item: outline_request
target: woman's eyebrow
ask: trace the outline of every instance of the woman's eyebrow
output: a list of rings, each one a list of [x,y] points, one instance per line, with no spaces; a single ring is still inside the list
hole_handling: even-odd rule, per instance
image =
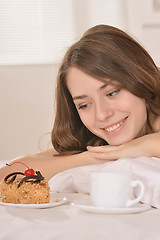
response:
[[[106,83],[102,85],[99,89],[100,90],[105,89],[103,88],[107,87],[108,84]]]
[[[73,97],[73,101],[83,99],[87,97],[87,95],[81,95]],[[106,83],[102,85],[98,90],[101,90],[105,88],[108,84],[106,84]]]
[[[86,95],[81,95],[73,97],[73,101],[86,98],[88,96]]]

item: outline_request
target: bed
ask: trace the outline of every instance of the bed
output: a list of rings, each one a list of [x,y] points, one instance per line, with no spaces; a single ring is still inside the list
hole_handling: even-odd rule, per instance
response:
[[[6,239],[19,240],[38,239],[49,240],[53,239],[60,240],[90,239],[95,240],[99,239],[104,240],[160,240],[160,212],[158,209],[152,208],[144,212],[132,214],[117,214],[95,213],[89,213],[71,205],[70,202],[79,203],[80,199],[84,201],[86,198],[86,194],[76,193],[65,193],[64,195],[68,200],[64,204],[52,208],[36,209],[30,209],[2,206],[0,206],[0,239],[2,240]]]

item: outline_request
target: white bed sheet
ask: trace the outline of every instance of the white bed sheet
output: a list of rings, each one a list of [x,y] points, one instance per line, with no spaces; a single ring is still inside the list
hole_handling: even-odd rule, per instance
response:
[[[64,196],[68,198],[68,202],[63,205],[47,209],[28,209],[9,207],[0,206],[0,240],[26,240],[31,239],[38,240],[36,239],[51,240],[88,240],[160,240],[160,210],[153,208],[145,212],[136,214],[115,215],[109,214],[98,214],[88,213],[73,207],[69,202],[79,202],[79,199],[85,199],[86,195],[78,193],[65,193]]]
[[[11,207],[0,206],[0,240],[27,240],[31,239],[36,240],[98,240],[160,240],[160,209],[152,208],[149,210],[141,213],[131,214],[116,214],[88,213],[74,207],[70,204],[71,202],[78,203],[80,199],[85,202],[88,195],[80,193],[69,193],[58,193],[62,196],[67,197],[68,201],[64,205],[46,209],[27,209]]]
[[[144,183],[145,188],[145,192],[143,197],[142,202],[150,205],[157,208],[160,208],[160,158],[151,157],[153,158],[145,157],[138,157],[136,158],[123,158],[116,161],[111,161],[103,164],[91,165],[80,167],[70,169],[63,172],[59,173],[50,179],[49,183],[51,191],[66,192],[70,192],[89,193],[89,173],[93,171],[100,171],[104,172],[117,171],[131,171],[133,179],[140,180]],[[138,195],[139,188],[136,188],[135,194]]]

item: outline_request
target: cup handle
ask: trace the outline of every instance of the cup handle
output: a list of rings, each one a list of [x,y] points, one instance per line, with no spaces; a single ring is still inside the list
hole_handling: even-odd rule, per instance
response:
[[[125,206],[129,207],[139,202],[142,198],[144,194],[144,185],[141,181],[137,180],[133,180],[135,181],[131,181],[131,186],[133,187],[137,187],[135,186],[139,185],[141,189],[140,188],[140,193],[138,197],[132,200],[128,200],[127,205]]]

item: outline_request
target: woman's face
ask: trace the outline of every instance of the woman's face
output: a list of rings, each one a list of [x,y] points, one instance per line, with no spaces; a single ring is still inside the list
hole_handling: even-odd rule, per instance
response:
[[[72,96],[73,100],[83,124],[94,134],[105,140],[109,145],[119,145],[129,141],[135,138],[141,134],[142,129],[146,122],[147,118],[146,105],[144,100],[134,95],[125,89],[121,89],[114,85],[104,83],[88,75],[80,70],[76,68],[72,68],[68,71],[67,78],[67,85],[70,92]]]

